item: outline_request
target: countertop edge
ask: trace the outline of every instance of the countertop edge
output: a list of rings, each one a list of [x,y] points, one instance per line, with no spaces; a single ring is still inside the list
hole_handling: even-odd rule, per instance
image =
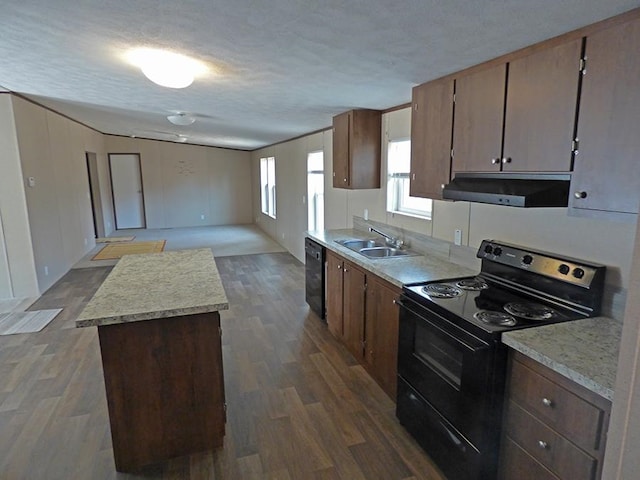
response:
[[[160,311],[136,313],[114,316],[77,320],[75,323],[77,328],[112,325],[116,324],[129,323],[140,321],[150,320],[207,313],[212,313],[229,309],[229,303],[215,304],[195,307],[181,308]]]
[[[507,337],[503,339],[503,343],[517,351],[549,368],[554,371],[568,378],[591,391],[613,402],[613,390],[600,384],[587,376],[548,356],[540,352],[534,348],[529,347],[525,344],[513,339]]]

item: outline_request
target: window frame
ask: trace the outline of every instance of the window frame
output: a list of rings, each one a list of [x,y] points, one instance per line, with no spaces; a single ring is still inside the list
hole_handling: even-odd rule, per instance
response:
[[[390,153],[392,144],[396,143],[405,142],[409,142],[409,151],[410,153],[411,137],[398,137],[400,138],[387,139],[386,159],[387,185],[387,196],[386,209],[388,213],[404,215],[428,220],[432,220],[433,210],[433,200],[420,197],[412,197],[409,195],[410,171],[404,172],[396,172],[390,173],[391,170],[390,165],[391,157]],[[417,209],[405,204],[410,199],[415,199],[428,201],[429,209]]]
[[[274,156],[260,157],[260,187],[261,191],[260,195],[261,203],[261,211],[263,214],[275,219],[276,215],[276,161]]]

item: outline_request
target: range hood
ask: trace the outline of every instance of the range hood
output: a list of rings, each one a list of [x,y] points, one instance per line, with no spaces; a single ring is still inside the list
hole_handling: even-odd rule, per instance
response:
[[[457,200],[520,207],[566,207],[568,203],[570,174],[566,173],[513,173],[509,172],[489,173],[457,173],[455,177],[443,190],[443,199]]]

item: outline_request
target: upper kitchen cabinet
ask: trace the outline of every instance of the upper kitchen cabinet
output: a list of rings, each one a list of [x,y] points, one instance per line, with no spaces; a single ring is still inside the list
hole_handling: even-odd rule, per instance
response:
[[[507,64],[502,64],[458,77],[456,81],[452,172],[539,172],[570,171],[572,166],[573,146],[581,58],[582,38],[553,47],[546,48],[514,60]]]
[[[381,148],[381,112],[376,110],[359,109],[346,112],[333,118],[333,188],[362,189],[380,188]]]
[[[449,182],[451,173],[451,141],[453,118],[453,105],[454,81],[445,79],[431,82],[414,87],[412,95],[411,150],[410,195],[434,199],[442,199],[442,187]]]
[[[571,183],[570,212],[576,214],[586,213],[593,215],[603,211],[618,212],[618,217],[638,213],[640,174],[638,167],[638,155],[640,151],[640,136],[638,132],[638,120],[640,116],[640,63],[637,58],[640,47],[640,18],[590,35],[586,39],[586,52],[587,62],[582,88],[580,112],[578,124],[579,153],[576,157]]]
[[[581,60],[582,38],[552,48],[548,48],[515,60],[509,64],[504,133],[503,170],[524,172],[529,171],[570,171],[572,167],[573,145]]]
[[[482,70],[456,79],[455,90],[455,116],[453,139],[453,154],[452,167],[454,172],[495,172],[501,170],[501,161],[505,92],[506,77],[507,67],[505,63],[495,67]]]

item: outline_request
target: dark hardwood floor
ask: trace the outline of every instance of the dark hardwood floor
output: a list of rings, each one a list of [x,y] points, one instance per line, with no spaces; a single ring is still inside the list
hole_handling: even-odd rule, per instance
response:
[[[4,480],[43,479],[289,479],[416,479],[439,480],[443,479],[424,453],[396,421],[393,402],[328,331],[325,324],[309,311],[304,299],[304,266],[288,253],[222,257],[216,260],[230,303],[230,310],[222,313],[224,375],[228,416],[223,449],[184,457],[143,469],[135,475],[115,472],[97,334],[97,328],[74,329],[74,320],[109,272],[110,267],[71,270],[30,308],[64,308],[60,315],[40,333],[0,336],[0,478]]]

